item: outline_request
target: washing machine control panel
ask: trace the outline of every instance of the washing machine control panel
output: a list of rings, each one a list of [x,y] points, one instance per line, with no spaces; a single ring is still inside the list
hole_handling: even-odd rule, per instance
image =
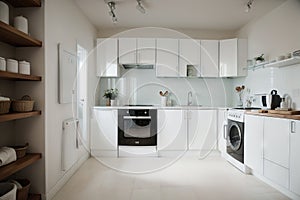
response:
[[[228,119],[232,120],[233,121],[244,122],[244,118],[245,110],[239,110],[231,109],[233,110],[229,110],[228,113]]]

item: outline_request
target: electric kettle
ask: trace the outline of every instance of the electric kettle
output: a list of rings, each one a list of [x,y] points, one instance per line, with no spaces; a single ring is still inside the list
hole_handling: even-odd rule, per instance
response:
[[[275,108],[280,107],[281,99],[281,97],[277,94],[277,90],[272,90],[270,94],[266,95],[263,95],[261,101],[262,99],[262,104],[265,108],[274,110]]]

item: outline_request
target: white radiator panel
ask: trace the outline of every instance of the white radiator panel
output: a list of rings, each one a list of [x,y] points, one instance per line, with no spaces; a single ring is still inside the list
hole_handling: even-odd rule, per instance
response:
[[[61,166],[63,171],[66,171],[70,169],[78,159],[77,150],[78,143],[77,138],[78,135],[77,130],[78,120],[76,119],[68,119],[63,122],[62,147],[62,166]]]

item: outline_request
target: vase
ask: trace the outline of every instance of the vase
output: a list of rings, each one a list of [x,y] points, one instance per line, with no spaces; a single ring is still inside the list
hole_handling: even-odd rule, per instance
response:
[[[161,96],[161,106],[165,107],[166,105],[167,107],[167,97],[165,96]]]
[[[106,106],[111,106],[111,102],[110,99],[106,99]]]
[[[117,100],[112,100],[111,98],[110,103],[110,105],[113,106],[117,106]]]

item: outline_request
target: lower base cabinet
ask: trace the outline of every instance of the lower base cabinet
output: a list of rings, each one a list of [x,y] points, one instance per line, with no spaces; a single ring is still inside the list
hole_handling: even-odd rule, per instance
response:
[[[186,111],[184,110],[158,110],[157,113],[157,117],[158,126],[157,124],[158,136],[158,150],[177,151],[183,151],[187,150],[187,126]]]
[[[217,111],[215,110],[189,110],[187,111],[188,121],[188,136],[189,150],[202,150],[206,151],[215,150],[217,145]]]
[[[118,111],[116,110],[102,110],[94,109],[94,116],[92,120],[91,129],[91,149],[94,150],[115,151],[117,150],[117,146],[118,124]]]
[[[220,110],[222,109],[218,110],[217,131],[217,137],[218,149],[221,153],[223,157],[226,155],[226,149],[227,145],[226,142],[226,134],[227,116],[227,110]]]

